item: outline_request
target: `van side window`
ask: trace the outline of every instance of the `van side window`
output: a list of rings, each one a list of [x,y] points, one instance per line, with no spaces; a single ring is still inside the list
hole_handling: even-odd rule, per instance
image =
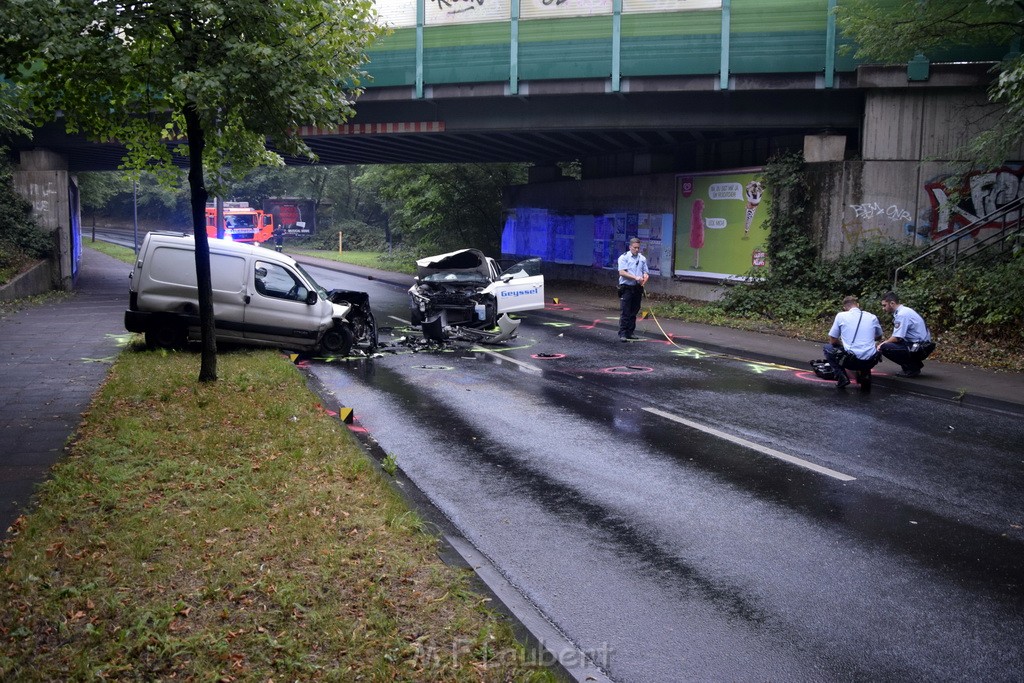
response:
[[[257,293],[264,296],[275,298],[305,302],[309,290],[292,272],[285,268],[276,264],[258,261],[255,265],[255,274],[254,282]]]

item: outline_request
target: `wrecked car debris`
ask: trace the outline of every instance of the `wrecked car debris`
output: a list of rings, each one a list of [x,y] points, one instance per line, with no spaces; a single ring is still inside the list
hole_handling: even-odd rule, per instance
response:
[[[410,289],[410,320],[413,327],[419,327],[425,339],[437,342],[459,340],[487,344],[496,344],[516,337],[520,321],[508,317],[511,313],[544,308],[544,279],[540,269],[540,258],[530,258],[502,271],[496,261],[475,249],[463,249],[417,260],[417,281]]]
[[[362,291],[333,289],[326,293],[328,300],[335,304],[350,306],[348,319],[351,325],[351,330],[353,337],[351,350],[371,353],[376,349],[378,342],[378,332],[375,320],[369,304],[369,294]]]

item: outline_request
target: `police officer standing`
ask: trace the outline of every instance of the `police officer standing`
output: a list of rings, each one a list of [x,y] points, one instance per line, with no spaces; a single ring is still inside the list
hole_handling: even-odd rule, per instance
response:
[[[649,279],[649,272],[646,258],[640,253],[641,243],[639,238],[634,237],[630,240],[629,249],[618,258],[618,290],[620,302],[620,320],[618,336],[621,342],[625,342],[631,339],[638,339],[634,334],[636,324],[636,317],[640,310],[643,293],[643,287]]]
[[[893,316],[893,334],[877,346],[884,357],[900,365],[903,370],[895,376],[909,378],[919,376],[925,360],[935,347],[928,329],[922,317],[914,310],[901,304],[895,292],[889,291],[882,298],[883,310]]]

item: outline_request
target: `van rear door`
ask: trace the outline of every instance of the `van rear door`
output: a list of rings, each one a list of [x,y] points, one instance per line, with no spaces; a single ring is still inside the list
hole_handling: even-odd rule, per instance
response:
[[[145,259],[140,276],[146,279],[141,302],[145,311],[158,313],[164,312],[190,316],[191,326],[198,327],[198,298],[195,251],[191,244],[157,243]],[[211,253],[210,257],[213,306],[219,337],[241,337],[244,317],[244,291],[247,271],[245,258],[237,255],[222,253]]]
[[[218,337],[224,338],[242,338],[243,328],[245,313],[245,292],[248,267],[245,257],[232,254],[211,252],[210,258],[213,308]]]

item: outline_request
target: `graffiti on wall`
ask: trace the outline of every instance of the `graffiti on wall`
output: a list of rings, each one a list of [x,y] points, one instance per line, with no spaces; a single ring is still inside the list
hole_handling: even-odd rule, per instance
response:
[[[863,240],[898,236],[896,231],[916,242],[936,240],[967,226],[974,224],[969,236],[976,239],[980,231],[998,229],[1018,220],[1019,212],[1014,211],[987,221],[983,219],[1024,195],[1024,166],[1007,166],[992,171],[976,172],[961,177],[956,187],[949,186],[953,176],[948,174],[940,175],[925,183],[922,188],[928,200],[914,218],[908,204],[889,200],[863,202],[848,205],[849,212],[842,225],[845,242],[851,245]]]
[[[942,237],[968,225],[976,224],[969,234],[975,238],[981,230],[1001,229],[1008,223],[1018,221],[1019,211],[1014,211],[989,221],[981,220],[1024,195],[1024,166],[1018,167],[1003,167],[994,171],[970,173],[965,177],[958,188],[949,188],[946,183],[950,176],[941,176],[925,184],[924,188],[931,205],[930,215],[931,235],[933,239]]]
[[[886,222],[902,225],[902,231],[907,234],[912,234],[914,230],[914,221],[910,212],[899,204],[874,201],[848,205],[853,213],[853,219],[849,221],[844,220],[842,227],[845,244],[854,245],[861,241],[884,238],[888,232],[880,226],[879,222]]]
[[[858,204],[849,205],[854,212],[855,218],[863,220],[869,220],[875,218],[884,217],[892,221],[908,221],[913,220],[910,212],[896,204],[892,204],[886,207],[877,202]]]

